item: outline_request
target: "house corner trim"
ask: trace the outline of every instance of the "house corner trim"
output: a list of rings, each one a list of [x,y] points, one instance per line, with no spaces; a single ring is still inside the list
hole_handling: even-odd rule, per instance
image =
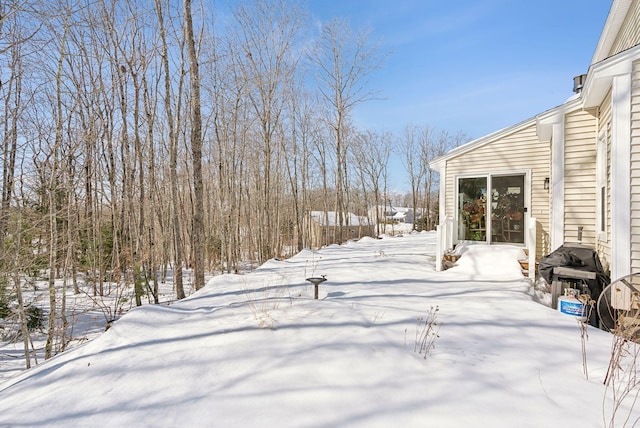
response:
[[[631,179],[630,175],[631,163],[630,151],[631,147],[631,93],[632,83],[630,74],[625,74],[614,77],[612,91],[612,115],[614,119],[612,123],[611,154],[611,163],[617,167],[611,169],[611,187],[615,190],[611,196],[611,275],[613,279],[631,274],[631,255],[629,239],[631,233],[630,212],[631,207],[630,203]]]

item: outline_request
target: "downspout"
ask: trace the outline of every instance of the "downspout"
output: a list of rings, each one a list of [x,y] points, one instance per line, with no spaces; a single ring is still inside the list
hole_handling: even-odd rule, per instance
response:
[[[446,162],[438,165],[437,170],[439,174],[439,199],[438,203],[439,213],[438,223],[436,226],[436,234],[437,238],[436,243],[436,271],[441,271],[444,253],[448,250],[449,242],[447,238],[451,232],[449,229],[450,222],[447,222],[446,213]]]
[[[440,177],[439,184],[439,224],[445,223],[446,215],[446,201],[447,203],[446,196],[446,161],[439,170]]]
[[[564,199],[565,194],[564,187],[564,166],[565,162],[564,149],[565,144],[564,135],[564,115],[562,115],[562,121],[552,124],[551,153],[551,222],[551,250],[554,251],[564,243],[564,218],[565,214]]]

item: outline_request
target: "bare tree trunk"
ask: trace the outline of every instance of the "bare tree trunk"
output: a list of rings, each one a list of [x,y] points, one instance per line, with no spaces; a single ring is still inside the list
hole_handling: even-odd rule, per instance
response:
[[[334,231],[336,243],[343,243],[343,235],[342,233],[344,225],[345,208],[344,195],[345,190],[344,186],[346,163],[346,143],[344,139],[343,128],[343,120],[344,108],[342,105],[341,94],[336,93],[336,114],[337,118],[334,129],[335,137],[336,163],[335,194],[335,220]]]
[[[161,0],[155,0],[155,4],[162,46],[162,51],[161,56],[164,75],[164,97],[169,139],[169,158],[170,180],[172,212],[173,245],[174,249],[174,281],[176,289],[176,298],[181,299],[186,298],[184,289],[182,271],[183,259],[181,226],[180,222],[177,169],[178,141],[174,120],[172,105],[171,78],[169,63],[169,55],[164,22],[164,18]]]
[[[55,336],[56,319],[57,315],[56,307],[57,303],[56,301],[55,278],[57,267],[58,238],[57,219],[57,202],[55,197],[58,189],[58,151],[62,144],[62,135],[63,119],[62,108],[63,108],[61,96],[62,90],[62,69],[65,52],[66,36],[68,28],[65,22],[64,34],[61,41],[60,54],[56,76],[56,118],[55,139],[50,158],[50,176],[47,189],[48,201],[49,231],[48,241],[49,261],[48,267],[49,271],[48,283],[49,299],[49,312],[47,334],[47,339],[45,345],[45,360],[53,356],[53,344]]]
[[[157,187],[154,132],[155,114],[152,106],[152,102],[147,80],[144,73],[142,79],[145,112],[148,129],[148,149],[149,159],[148,163],[149,189],[147,201],[149,212],[149,219],[146,233],[147,245],[148,249],[147,262],[149,275],[153,282],[152,292],[155,304],[159,304],[158,263],[158,247],[156,244],[157,237],[155,227],[156,223],[153,218],[158,217],[158,222],[162,225],[162,212],[158,207],[157,201],[158,197]]]
[[[18,268],[19,264],[22,238],[22,217],[20,216],[17,220],[17,225],[13,265],[13,280],[18,306],[18,311],[21,329],[20,328],[23,341],[23,345],[25,362],[25,368],[30,368],[31,364],[29,346],[29,333],[22,291],[22,282],[20,272]]]
[[[8,82],[3,82],[8,92],[3,100],[4,104],[3,155],[2,169],[3,173],[2,186],[2,199],[0,205],[0,236],[3,242],[6,235],[10,203],[13,194],[18,135],[17,131],[19,102],[20,98],[21,88],[20,56],[18,50],[18,46],[11,47],[12,59],[11,75]],[[0,246],[0,260],[4,259],[4,246]]]
[[[193,167],[193,184],[194,188],[193,215],[193,230],[192,245],[194,257],[195,289],[199,291],[204,285],[204,222],[202,156],[203,139],[202,134],[202,123],[200,97],[200,81],[198,60],[196,51],[193,27],[193,20],[191,10],[191,0],[184,0],[185,37],[186,41],[190,67],[191,107],[191,147]]]
[[[67,291],[68,280],[71,275],[72,282],[76,285],[75,274],[75,241],[74,237],[75,233],[75,216],[73,179],[75,175],[73,168],[73,154],[72,156],[73,147],[68,147],[67,161],[65,167],[65,196],[66,211],[65,215],[66,225],[66,253],[62,272],[63,278],[61,301],[60,308],[61,330],[60,351],[64,351],[67,346],[67,331],[69,326],[69,322],[66,315]],[[69,141],[73,141],[72,135],[69,135]]]
[[[426,170],[428,170],[428,165],[422,162],[420,141],[422,140],[422,133],[428,140],[429,130],[426,126],[421,132],[417,127],[409,125],[405,127],[402,139],[402,143],[404,158],[404,165],[405,169],[408,174],[411,188],[411,205],[414,213],[413,230],[418,230],[417,220],[420,212],[423,216],[427,215],[424,208],[420,209],[419,206],[420,193]]]
[[[6,243],[11,203],[14,194],[16,161],[18,146],[18,126],[19,112],[21,108],[22,84],[23,71],[20,50],[20,44],[16,42],[9,47],[8,54],[10,58],[9,76],[6,77],[0,90],[2,105],[0,109],[2,113],[2,192],[0,204],[0,242],[4,243],[0,247],[0,303],[4,307],[9,306],[7,288],[12,276],[18,302],[18,308],[23,334],[26,367],[30,367],[28,343],[28,333],[21,290],[21,279],[17,269],[19,258],[20,230],[16,231],[15,246],[15,255],[8,254],[8,247]]]

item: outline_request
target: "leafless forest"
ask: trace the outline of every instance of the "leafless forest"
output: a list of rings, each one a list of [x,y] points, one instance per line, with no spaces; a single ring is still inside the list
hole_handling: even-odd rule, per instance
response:
[[[384,88],[370,88],[369,79],[390,55],[372,33],[337,18],[317,28],[298,2],[282,0],[237,1],[231,9],[217,10],[208,2],[197,0],[0,0],[0,135],[2,139],[2,197],[0,209],[0,318],[17,317],[28,354],[28,318],[23,292],[33,278],[46,278],[48,287],[46,359],[64,347],[65,315],[65,290],[101,296],[120,286],[131,290],[134,303],[158,302],[158,283],[172,271],[176,299],[186,297],[180,267],[192,269],[196,290],[204,285],[204,273],[237,272],[246,262],[259,263],[273,257],[286,257],[310,245],[303,218],[311,209],[338,212],[337,242],[348,211],[364,216],[370,206],[386,204],[390,197],[388,161],[393,152],[403,160],[412,190],[400,204],[429,212],[420,228],[432,228],[435,222],[434,179],[426,166],[429,160],[464,138],[409,123],[402,134],[355,128],[351,114],[362,102],[384,102]]]

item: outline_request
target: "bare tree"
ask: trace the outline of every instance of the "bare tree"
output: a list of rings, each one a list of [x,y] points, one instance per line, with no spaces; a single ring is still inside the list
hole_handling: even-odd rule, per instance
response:
[[[0,237],[4,243],[7,235],[10,212],[10,205],[13,198],[15,183],[16,160],[18,149],[18,126],[20,113],[22,109],[22,78],[24,74],[20,40],[15,36],[19,34],[16,18],[16,11],[12,9],[8,11],[1,10],[0,25],[0,36],[5,40],[9,40],[6,45],[1,46],[2,62],[3,69],[7,70],[0,88],[1,116],[0,120],[2,137],[2,193],[0,203]],[[6,268],[10,256],[5,254],[5,245],[1,245],[0,250],[0,265]],[[6,277],[2,276],[4,280],[0,282],[0,302],[4,303]],[[5,37],[4,30],[8,30]]]
[[[0,237],[3,243],[0,247],[0,318],[10,317],[11,307],[9,285],[13,285],[17,303],[16,307],[23,347],[26,369],[31,365],[26,306],[22,292],[24,273],[33,262],[34,258],[28,245],[22,244],[29,239],[23,235],[23,210],[19,200],[16,196],[16,169],[18,178],[24,175],[20,172],[21,155],[19,129],[29,97],[23,81],[29,79],[25,65],[25,47],[38,31],[38,22],[34,18],[36,28],[30,28],[22,24],[28,16],[22,8],[31,9],[32,5],[27,2],[10,2],[0,5],[0,71],[2,75],[0,90],[0,136],[2,140],[2,193],[0,203]]]
[[[161,69],[164,76],[164,104],[168,130],[169,150],[169,174],[171,201],[172,210],[171,215],[172,220],[171,223],[173,235],[174,263],[174,278],[177,298],[182,299],[186,297],[184,289],[182,271],[183,260],[182,247],[182,240],[179,209],[177,168],[178,154],[178,137],[175,124],[172,103],[171,73],[169,61],[169,50],[165,25],[165,20],[162,0],[155,0],[154,4],[155,6],[159,28],[161,47]]]
[[[238,63],[241,53],[235,50],[241,44],[231,31],[220,43],[210,39],[211,44],[208,48],[211,59],[203,65],[211,67],[202,73],[206,82],[202,90],[207,91],[211,104],[211,122],[213,138],[211,151],[214,155],[213,166],[210,170],[211,176],[211,185],[217,197],[212,210],[214,226],[211,235],[217,249],[213,253],[222,271],[238,272],[240,266],[242,234],[242,227],[246,164],[248,145],[247,137],[248,107],[245,95],[247,83]]]
[[[306,16],[294,0],[265,0],[237,2],[232,19],[224,22],[224,30],[216,34],[208,16],[199,19],[194,0],[144,2],[137,0],[81,2],[22,0],[0,4],[0,124],[3,174],[0,207],[0,232],[6,245],[0,248],[0,287],[24,287],[26,270],[48,274],[50,318],[47,358],[68,344],[66,289],[87,294],[103,307],[108,322],[116,318],[125,305],[159,302],[158,280],[173,266],[176,298],[186,297],[182,267],[194,266],[196,290],[204,285],[204,270],[236,272],[247,261],[258,263],[302,249],[310,242],[302,227],[309,210],[337,211],[337,237],[326,227],[324,244],[340,240],[349,209],[361,214],[369,201],[387,198],[387,165],[393,136],[386,133],[364,132],[359,137],[350,125],[355,107],[376,97],[367,87],[369,74],[382,64],[368,33],[352,33],[345,21],[335,20],[324,26],[308,63],[300,64],[307,45],[302,36]],[[318,92],[302,74],[309,65],[317,75]],[[12,7],[23,5],[28,14]],[[23,300],[22,311],[31,303]]]
[[[58,54],[57,65],[55,72],[55,92],[53,110],[55,114],[54,122],[54,140],[49,152],[46,166],[50,175],[46,188],[49,226],[48,231],[49,272],[48,279],[49,301],[49,312],[46,344],[45,345],[45,360],[54,355],[53,345],[56,328],[56,293],[55,282],[58,262],[57,258],[59,233],[57,220],[58,216],[58,202],[57,198],[59,182],[59,164],[60,149],[63,143],[64,114],[62,97],[63,85],[63,65],[66,52],[66,41],[69,28],[69,14],[65,20]]]
[[[200,96],[200,75],[193,28],[193,19],[191,9],[191,0],[184,0],[185,37],[189,61],[190,90],[191,124],[190,136],[193,167],[193,199],[193,225],[192,248],[194,260],[195,282],[196,291],[204,286],[204,222],[202,156],[203,139],[202,134],[202,122]]]
[[[283,140],[290,141],[289,149],[284,148],[288,153],[286,166],[290,185],[295,222],[297,251],[301,251],[305,247],[304,216],[310,208],[310,159],[313,142],[319,136],[318,121],[314,111],[313,99],[310,94],[292,82],[289,92],[290,110],[290,137]]]
[[[386,197],[387,191],[388,162],[392,151],[393,141],[393,135],[389,132],[384,132],[380,133],[372,131],[364,131],[358,135],[352,148],[352,163],[356,165],[361,177],[363,184],[363,193],[370,189],[370,194],[373,199],[373,205],[375,208],[375,220],[378,235],[385,231],[380,229],[380,224],[384,223],[384,219],[379,218],[379,208]]]
[[[335,156],[335,209],[337,217],[336,232],[336,240],[342,240],[342,228],[345,224],[346,205],[346,193],[348,141],[346,137],[348,120],[354,108],[359,104],[375,97],[375,92],[366,88],[367,78],[370,73],[381,66],[382,59],[376,47],[369,44],[370,32],[353,33],[345,20],[335,19],[322,26],[321,33],[314,48],[310,53],[309,58],[317,70],[317,78],[326,114],[326,121],[333,133]]]
[[[427,230],[432,230],[435,226],[437,222],[437,206],[438,196],[437,191],[439,178],[435,172],[428,167],[429,162],[433,159],[444,154],[449,150],[462,144],[468,141],[466,134],[459,132],[452,138],[450,134],[446,131],[441,131],[438,133],[425,126],[417,130],[417,134],[419,150],[420,168],[424,170],[424,196],[422,209],[426,217],[425,226]]]
[[[263,261],[277,255],[276,244],[279,235],[278,212],[274,205],[278,204],[281,196],[277,184],[280,179],[276,165],[282,161],[281,140],[283,136],[280,132],[284,118],[286,94],[298,61],[294,53],[294,43],[302,24],[303,13],[298,7],[283,0],[273,1],[262,0],[253,3],[250,8],[246,3],[235,10],[235,17],[239,27],[239,40],[242,52],[238,59],[247,87],[246,93],[257,122],[256,136],[260,139],[260,150],[254,152],[255,160],[254,167],[259,173],[254,181],[257,193],[258,205],[257,231],[259,242],[259,260]]]
[[[401,141],[403,156],[403,165],[409,177],[409,183],[411,187],[411,205],[414,215],[413,230],[419,229],[417,220],[419,211],[420,194],[422,189],[422,185],[428,166],[424,161],[420,142],[421,132],[428,134],[428,127],[421,131],[416,125],[407,125],[404,130]]]

